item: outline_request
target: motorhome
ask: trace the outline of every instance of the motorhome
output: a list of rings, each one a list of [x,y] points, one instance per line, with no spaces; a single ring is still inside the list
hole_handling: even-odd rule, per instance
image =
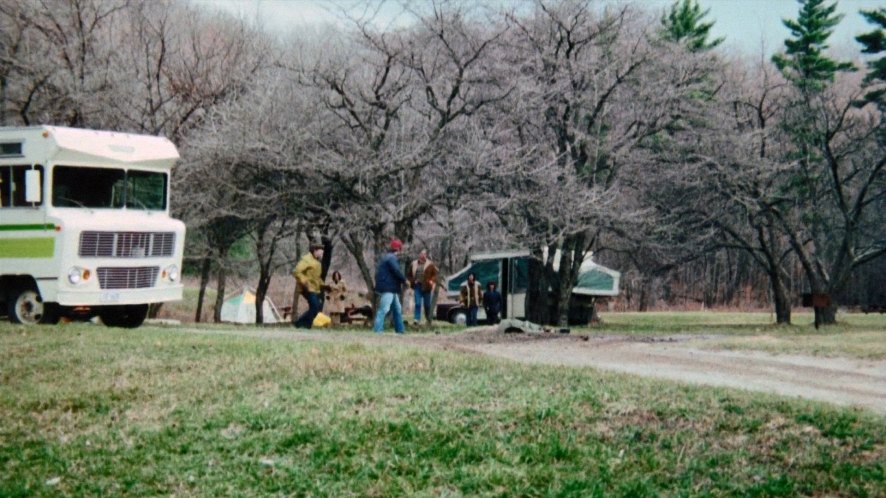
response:
[[[0,315],[5,311],[12,323],[56,323],[61,317],[90,318],[97,316],[108,326],[137,327],[143,323],[151,303],[181,300],[183,288],[180,280],[185,231],[184,223],[170,217],[169,196],[171,170],[179,155],[173,143],[161,137],[50,126],[0,128]]]
[[[507,251],[480,253],[469,256],[469,265],[446,279],[445,290],[449,302],[441,302],[437,307],[435,313],[437,319],[457,323],[465,323],[466,310],[456,303],[451,302],[458,300],[461,289],[470,273],[474,273],[476,279],[484,290],[489,282],[495,282],[503,301],[502,319],[525,319],[527,294],[529,286],[529,261],[531,257],[529,250],[513,250]],[[590,254],[581,263],[578,280],[572,290],[572,306],[569,314],[571,324],[586,324],[591,316],[591,308],[598,298],[618,296],[621,273],[595,263]],[[552,263],[554,268],[559,268],[559,250],[554,256]],[[482,321],[486,319],[484,310],[481,306],[478,311],[478,319]]]

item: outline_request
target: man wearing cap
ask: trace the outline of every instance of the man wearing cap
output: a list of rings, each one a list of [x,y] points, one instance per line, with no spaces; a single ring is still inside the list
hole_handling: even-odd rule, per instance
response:
[[[309,308],[295,322],[295,327],[311,329],[314,320],[321,308],[321,294],[323,286],[321,259],[324,251],[322,243],[313,242],[310,246],[310,250],[299,260],[293,273],[297,283],[298,291],[306,298]]]
[[[395,238],[391,241],[390,248],[379,262],[375,276],[375,291],[379,296],[379,307],[376,313],[374,324],[374,333],[382,333],[384,325],[384,319],[388,312],[392,312],[395,331],[398,335],[404,333],[404,326],[402,316],[402,309],[399,297],[402,286],[406,282],[406,278],[401,269],[397,256],[403,247],[401,241]]]

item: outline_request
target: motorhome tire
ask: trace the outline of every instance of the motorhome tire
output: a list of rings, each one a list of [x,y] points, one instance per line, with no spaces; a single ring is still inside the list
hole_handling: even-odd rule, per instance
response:
[[[147,315],[148,309],[148,304],[140,304],[138,305],[132,305],[110,306],[103,309],[99,312],[99,316],[104,324],[109,327],[136,328],[142,325]]]
[[[13,291],[7,300],[9,320],[13,323],[28,324],[53,324],[58,322],[59,318],[58,307],[53,303],[44,303],[38,291],[31,287],[24,287]]]

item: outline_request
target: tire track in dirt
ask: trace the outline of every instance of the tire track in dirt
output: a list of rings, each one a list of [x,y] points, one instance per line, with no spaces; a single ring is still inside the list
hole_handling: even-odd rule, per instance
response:
[[[492,356],[521,362],[594,368],[689,383],[736,388],[829,402],[840,405],[863,407],[886,415],[886,362],[882,361],[813,357],[798,355],[778,355],[752,351],[727,351],[698,349],[679,342],[643,342],[592,337],[585,341],[551,341],[462,344],[460,348]]]

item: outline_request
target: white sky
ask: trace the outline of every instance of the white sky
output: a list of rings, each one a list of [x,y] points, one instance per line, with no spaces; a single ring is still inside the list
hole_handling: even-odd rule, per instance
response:
[[[796,19],[800,7],[796,0],[698,0],[699,4],[710,11],[706,19],[715,23],[712,29],[713,37],[725,36],[724,46],[728,49],[737,49],[748,55],[757,55],[763,49],[767,55],[781,49],[789,33],[780,20],[784,18]],[[189,0],[194,4],[210,9],[215,8],[249,19],[258,19],[266,29],[284,36],[311,25],[335,24],[341,22],[340,6],[345,6],[350,13],[363,17],[371,13],[366,11],[373,3],[357,0]],[[858,53],[858,46],[854,39],[858,34],[872,30],[874,26],[868,23],[858,14],[858,10],[872,10],[884,5],[884,0],[838,0],[838,11],[845,16],[829,40],[830,46],[836,50],[836,55],[846,58]],[[396,23],[398,14],[403,11],[398,0],[388,1],[376,17],[382,23]],[[672,5],[673,0],[633,0],[657,14]],[[487,4],[510,5],[512,0],[481,0]],[[611,3],[621,3],[629,0],[604,0]],[[418,6],[424,3],[418,0],[413,4]]]

